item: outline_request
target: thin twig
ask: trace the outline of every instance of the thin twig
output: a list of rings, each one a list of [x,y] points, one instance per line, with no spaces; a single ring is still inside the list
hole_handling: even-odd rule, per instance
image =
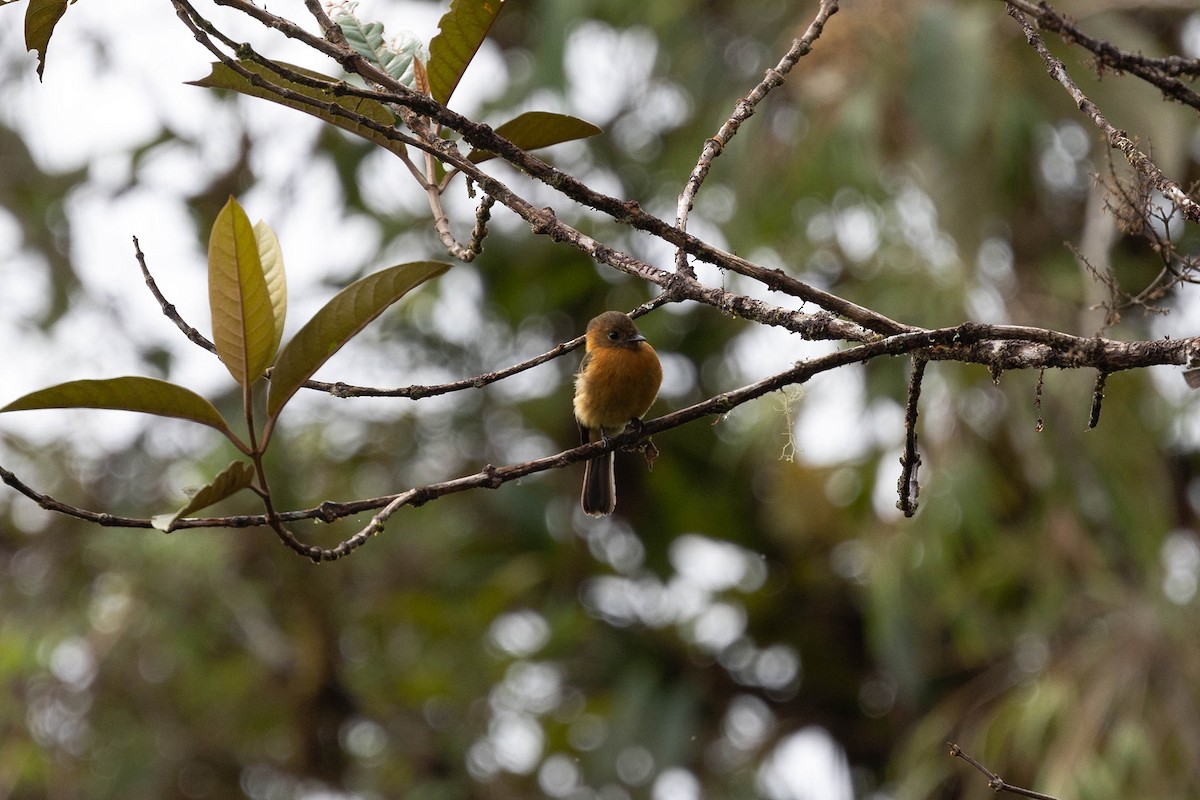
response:
[[[196,329],[188,324],[181,316],[174,305],[168,301],[158,287],[147,266],[138,238],[134,235],[133,242],[135,249],[135,255],[146,284],[159,304],[164,315],[174,323],[189,340],[216,355],[216,349],[214,344]]]
[[[791,47],[775,67],[767,70],[762,81],[747,95],[736,103],[734,112],[713,137],[706,140],[699,158],[677,202],[676,228],[686,232],[689,215],[699,190],[710,170],[713,162],[723,151],[745,120],[754,114],[757,106],[771,90],[783,84],[786,76],[801,57],[811,52],[813,43],[821,34],[828,19],[838,11],[838,0],[822,0],[816,16],[802,37],[793,41]],[[676,254],[676,271],[694,278],[694,273],[687,261],[686,253],[681,247]]]
[[[434,229],[447,252],[460,261],[469,262],[473,259],[469,247],[464,245],[455,238],[450,226],[450,220],[441,201],[441,194],[435,184],[423,182],[428,204],[433,215]]]
[[[979,762],[966,753],[957,744],[950,742],[948,746],[950,755],[962,759],[982,773],[988,780],[989,788],[998,793],[1002,791],[1037,800],[1058,800],[1055,797],[1031,790],[1009,784]]]
[[[1092,399],[1089,416],[1088,429],[1095,429],[1099,423],[1104,395],[1104,390],[1107,377],[1107,372],[1101,370],[1097,375],[1092,394]]]
[[[418,399],[469,389],[478,389],[545,363],[577,348],[583,343],[584,337],[580,336],[559,344],[545,352],[502,369],[447,383],[432,385],[415,385],[393,388],[382,388],[352,385],[339,382],[331,383],[310,380],[304,384],[306,388],[323,391],[340,398],[363,397],[385,397]]]
[[[1137,294],[1121,289],[1110,265],[1102,269],[1095,267],[1074,245],[1068,245],[1084,269],[1106,289],[1109,298],[1092,308],[1103,308],[1106,314],[1106,327],[1119,323],[1122,310],[1138,306],[1147,314],[1166,314],[1168,308],[1158,303],[1179,284],[1198,282],[1197,274],[1200,270],[1200,259],[1182,252],[1173,240],[1172,219],[1178,207],[1159,202],[1150,183],[1135,171],[1128,181],[1117,175],[1110,150],[1108,152],[1107,177],[1102,179],[1106,195],[1104,207],[1115,219],[1118,229],[1125,233],[1143,238],[1162,264],[1157,274]]]
[[[32,500],[45,510],[76,518],[105,527],[142,528],[152,528],[150,519],[124,517],[104,512],[98,512],[80,508],[62,502],[49,495],[38,492],[23,482],[12,472],[0,465],[0,480],[21,494]]]
[[[1113,126],[1094,103],[1082,91],[1070,77],[1061,61],[1050,53],[1041,37],[1023,13],[1011,2],[1007,2],[1007,12],[1021,26],[1027,41],[1038,53],[1042,59],[1050,76],[1056,80],[1067,90],[1080,110],[1104,133],[1109,147],[1121,151],[1133,167],[1148,180],[1171,202],[1177,205],[1185,218],[1200,223],[1200,204],[1191,198],[1177,183],[1166,176],[1162,171],[1137,145],[1126,132]]]

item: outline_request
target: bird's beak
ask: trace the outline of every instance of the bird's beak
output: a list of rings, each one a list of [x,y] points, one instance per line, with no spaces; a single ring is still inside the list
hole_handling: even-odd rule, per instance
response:
[[[646,338],[639,333],[629,338],[627,341],[634,342],[647,341]]]

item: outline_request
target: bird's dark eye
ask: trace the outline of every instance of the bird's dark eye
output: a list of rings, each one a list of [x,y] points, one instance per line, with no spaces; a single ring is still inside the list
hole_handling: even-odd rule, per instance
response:
[[[610,340],[615,341],[619,340],[619,333],[616,331],[610,331],[607,335]]]

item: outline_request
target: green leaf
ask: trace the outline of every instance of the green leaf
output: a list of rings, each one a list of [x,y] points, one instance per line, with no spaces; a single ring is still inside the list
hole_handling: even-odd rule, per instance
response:
[[[382,68],[394,78],[413,89],[416,85],[414,59],[423,57],[421,41],[408,31],[403,32],[394,43],[389,44],[383,39],[384,25],[378,22],[363,23],[353,14],[353,5],[343,10],[333,21],[338,24],[351,47],[363,57]]]
[[[189,83],[196,86],[231,90],[250,96],[264,99],[305,112],[326,122],[379,145],[392,152],[400,152],[405,149],[402,143],[389,138],[373,128],[334,112],[328,107],[335,104],[352,113],[389,128],[395,125],[395,116],[381,103],[368,99],[343,96],[285,79],[260,64],[247,61],[238,61],[240,66],[275,86],[317,101],[323,105],[315,106],[298,99],[284,98],[268,87],[256,85],[236,70],[218,62],[213,64],[210,76]],[[315,79],[336,83],[336,79],[307,69],[280,63],[282,67]]]
[[[525,150],[532,150],[560,143],[589,137],[601,133],[602,129],[589,122],[572,116],[548,112],[526,112],[496,128],[495,132]],[[473,149],[468,155],[469,160],[478,163],[494,158],[495,154],[488,151]]]
[[[504,5],[504,0],[453,0],[450,9],[440,20],[440,30],[430,44],[430,56],[428,72],[432,98],[443,105],[447,103]]]
[[[38,57],[37,73],[40,81],[43,74],[46,54],[49,42],[55,27],[67,10],[69,0],[30,0],[25,19],[25,40],[27,50],[36,50]]]
[[[271,353],[277,353],[280,345],[286,316],[287,302],[286,277],[280,245],[274,232],[264,221],[260,220],[253,227],[258,252],[272,307],[275,326],[275,337],[271,347]]]
[[[171,532],[181,518],[214,504],[251,485],[255,474],[253,466],[245,462],[234,461],[206,485],[195,491],[188,503],[175,513],[156,515],[151,521],[155,528],[167,533]]]
[[[259,253],[256,233],[243,209],[231,196],[214,221],[209,243],[209,294],[214,342],[218,355],[239,385],[247,386],[263,374],[275,356],[274,343],[279,340],[275,325],[275,307]]]
[[[275,418],[286,403],[312,374],[354,336],[392,304],[421,283],[445,272],[451,265],[443,262],[423,261],[398,265],[367,276],[347,286],[314,315],[282,350],[272,372],[267,407],[268,417]]]
[[[78,380],[60,384],[30,393],[0,408],[0,412],[65,408],[88,408],[132,411],[188,420],[215,428],[237,443],[236,439],[215,407],[206,399],[183,387],[153,378],[127,376],[100,380]]]

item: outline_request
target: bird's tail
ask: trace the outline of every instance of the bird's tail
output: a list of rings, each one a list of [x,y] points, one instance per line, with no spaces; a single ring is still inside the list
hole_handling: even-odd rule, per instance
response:
[[[603,516],[612,514],[615,508],[614,453],[610,451],[586,462],[584,481],[581,503],[584,512],[590,516]]]

